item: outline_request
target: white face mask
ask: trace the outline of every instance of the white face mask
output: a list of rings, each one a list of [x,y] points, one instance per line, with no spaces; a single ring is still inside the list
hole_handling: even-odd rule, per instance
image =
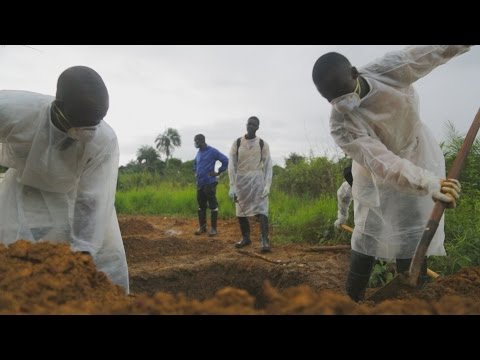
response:
[[[99,125],[95,126],[83,127],[72,127],[71,123],[67,119],[63,113],[54,102],[53,104],[55,109],[60,116],[71,128],[67,131],[67,135],[71,138],[78,141],[85,143],[91,142],[94,138]]]
[[[91,142],[94,138],[95,137],[98,126],[96,127],[73,127],[68,130],[67,133],[68,136],[75,140],[85,143]]]
[[[360,97],[361,89],[359,78],[357,76],[357,84],[354,92],[343,95],[331,101],[331,103],[337,111],[342,114],[349,113],[359,107],[361,101]]]
[[[339,97],[331,101],[331,103],[337,111],[343,114],[352,112],[354,110],[359,107],[361,100],[358,94],[356,93],[350,93]]]

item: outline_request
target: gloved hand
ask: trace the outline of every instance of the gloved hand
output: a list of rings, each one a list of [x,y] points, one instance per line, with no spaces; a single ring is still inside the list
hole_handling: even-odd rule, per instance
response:
[[[228,192],[229,197],[233,200],[235,199],[236,191],[235,187],[234,186],[230,186],[229,193]]]
[[[335,222],[334,224],[335,228],[340,229],[341,229],[341,225],[346,223],[346,221],[347,219],[343,217],[339,217]]]
[[[261,197],[264,198],[268,196],[270,191],[270,189],[268,185],[266,185],[263,190]]]
[[[461,186],[458,180],[454,179],[441,179],[438,187],[431,192],[434,201],[441,201],[447,204],[447,208],[456,208],[456,202],[459,198],[459,195],[461,191]]]

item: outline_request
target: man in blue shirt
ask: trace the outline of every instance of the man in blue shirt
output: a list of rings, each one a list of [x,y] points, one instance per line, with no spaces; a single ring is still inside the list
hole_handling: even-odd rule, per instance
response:
[[[208,234],[210,236],[215,236],[217,232],[218,204],[216,197],[217,176],[228,168],[228,158],[216,149],[206,144],[204,135],[199,134],[194,137],[194,146],[199,149],[193,164],[193,169],[195,172],[197,188],[197,199],[199,206],[198,210],[199,228],[195,231],[195,235],[199,235],[207,232],[207,223],[206,219],[207,203],[211,211],[211,229]],[[215,165],[217,160],[221,162],[221,167],[215,173]]]

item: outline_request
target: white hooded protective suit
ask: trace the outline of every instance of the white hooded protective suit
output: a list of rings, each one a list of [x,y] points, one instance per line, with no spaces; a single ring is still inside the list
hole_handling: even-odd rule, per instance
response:
[[[355,228],[352,238],[352,249],[363,254],[388,259],[412,257],[434,205],[431,195],[433,189],[439,189],[439,180],[446,177],[444,157],[438,143],[420,119],[417,95],[412,85],[416,81],[450,59],[469,50],[468,45],[439,45],[435,46],[412,46],[400,51],[391,52],[360,69],[359,73],[369,84],[370,92],[362,98],[356,107],[346,103],[332,108],[330,123],[331,134],[341,149],[353,159],[352,173],[354,180],[352,190],[354,202]],[[426,255],[445,255],[444,242],[444,224],[443,217]],[[340,108],[350,110],[344,113],[338,112]]]
[[[352,188],[348,182],[344,181],[337,191],[337,219],[340,220],[340,223],[343,224],[347,221],[348,217],[349,210],[350,204],[352,200]]]
[[[240,146],[238,148],[238,157],[237,154],[237,141],[233,142],[229,155],[229,161],[228,170],[230,183],[230,187],[234,189],[237,196],[236,213],[237,217],[248,217],[261,214],[268,216],[268,211],[269,207],[268,196],[262,197],[262,194],[266,186],[269,190],[272,182],[272,162],[268,143],[264,141],[263,150],[260,146],[260,139],[258,136],[252,139],[241,138]]]
[[[112,128],[102,120],[92,142],[86,143],[73,140],[53,125],[51,121],[50,110],[55,97],[24,91],[0,91],[0,165],[9,167],[3,183],[0,184],[0,243],[8,245],[19,239],[32,241],[69,242],[73,251],[90,251],[99,271],[105,272],[113,282],[123,287],[128,294],[129,288],[127,263],[114,204],[118,172],[119,148],[116,136]]]

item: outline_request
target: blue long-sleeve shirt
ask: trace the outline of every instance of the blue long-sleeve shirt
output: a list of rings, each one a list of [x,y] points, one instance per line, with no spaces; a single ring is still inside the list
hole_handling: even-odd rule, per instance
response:
[[[216,161],[220,161],[222,165],[221,166],[218,171],[220,173],[224,172],[228,167],[228,158],[223,154],[216,149],[212,147],[207,145],[204,149],[199,149],[193,163],[193,170],[195,170],[197,187],[199,187],[217,182],[216,176],[209,176],[208,173],[215,171],[215,167]]]

